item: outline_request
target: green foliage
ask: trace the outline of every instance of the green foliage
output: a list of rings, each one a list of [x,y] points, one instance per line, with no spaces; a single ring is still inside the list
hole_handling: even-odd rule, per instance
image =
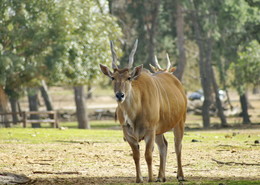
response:
[[[52,40],[48,29],[52,26],[48,21],[48,16],[52,16],[54,12],[55,3],[53,0],[41,1],[11,1],[5,0],[1,2],[0,13],[0,63],[1,67],[0,76],[0,84],[5,87],[6,92],[11,96],[19,96],[22,90],[25,86],[34,85],[37,83],[35,79],[41,76],[40,70],[41,71],[45,68],[40,58],[41,54],[45,52],[47,47]]]
[[[98,77],[99,71],[99,63],[110,64],[111,60],[110,51],[109,40],[114,40],[120,38],[121,34],[120,29],[116,22],[115,18],[111,16],[104,10],[98,8],[96,2],[88,0],[90,1],[62,1],[61,6],[67,19],[67,24],[68,30],[67,39],[65,43],[66,47],[64,60],[62,68],[64,76],[63,76],[62,80],[67,83],[74,84],[83,84],[88,83],[92,81]]]
[[[172,21],[169,21],[172,11],[172,6],[167,6],[170,4],[169,1],[163,1],[162,0],[160,4],[157,0],[147,1],[131,0],[133,1],[125,3],[122,1],[115,1],[111,3],[120,5],[114,6],[113,13],[119,18],[122,29],[123,27],[124,37],[124,48],[123,46],[124,54],[121,60],[121,64],[124,68],[127,65],[129,54],[132,48],[134,42],[138,37],[138,46],[137,51],[135,55],[135,65],[142,64],[149,69],[149,63],[152,63],[149,53],[151,53],[150,46],[151,42],[155,43],[155,52],[159,60],[164,60],[166,64],[165,54],[167,51],[171,57],[176,51],[174,44],[175,40],[173,32],[175,32],[175,28],[173,26]],[[159,4],[158,17],[158,19],[154,19],[157,9],[157,4]],[[150,38],[152,34],[154,34],[154,38]],[[152,23],[156,22],[156,24]]]
[[[218,12],[218,22],[217,24],[219,32],[220,38],[216,40],[214,46],[213,59],[218,68],[220,76],[220,80],[222,88],[226,88],[231,85],[232,85],[232,81],[228,72],[231,62],[237,60],[238,56],[238,46],[245,45],[252,40],[257,38],[257,34],[256,27],[259,23],[260,18],[259,11],[257,7],[250,6],[247,2],[242,0],[236,1],[224,1]]]
[[[15,94],[19,95],[22,89],[29,86],[37,86],[42,78],[52,84],[58,83],[78,85],[87,83],[97,78],[99,73],[99,63],[109,64],[111,58],[110,54],[109,39],[117,39],[122,35],[114,17],[110,16],[106,10],[106,4],[101,5],[98,1],[84,0],[75,0],[57,1],[53,0],[39,1],[17,0],[12,1],[6,0],[2,0],[0,7],[0,85],[4,86],[9,95]]]
[[[218,25],[219,29],[219,33],[221,37],[218,42],[216,49],[229,60],[233,60],[238,56],[236,54],[238,46],[245,42],[245,44],[256,38],[255,37],[254,30],[249,31],[249,29],[254,29],[255,25],[259,24],[260,17],[258,8],[249,6],[246,2],[242,0],[236,1],[225,1],[223,8],[221,8],[218,16],[219,21]]]
[[[260,44],[255,40],[251,42],[250,42],[246,48],[238,53],[238,59],[237,61],[232,63],[231,68],[233,72],[234,76],[233,83],[234,86],[238,91],[241,94],[245,93],[245,89],[247,85],[252,84],[252,85],[256,85],[260,83],[260,52],[259,54],[260,48]]]
[[[241,0],[235,0],[223,1],[225,0],[217,1],[211,0],[207,1],[193,1],[193,3],[190,1],[185,1],[185,5],[187,9],[193,11],[187,14],[187,24],[192,25],[194,10],[198,16],[198,21],[200,29],[201,36],[200,40],[206,44],[206,40],[211,40],[213,44],[212,45],[212,64],[217,66],[219,71],[220,76],[220,80],[222,88],[226,88],[231,82],[231,80],[228,75],[227,72],[230,66],[231,62],[237,60],[238,55],[237,51],[239,46],[245,45],[254,39],[259,38],[260,32],[256,30],[259,25],[260,16],[259,11],[259,7],[255,6],[251,6],[247,1]],[[192,29],[188,32],[192,40],[194,37],[194,30]],[[209,48],[206,46],[204,50],[207,51]],[[189,63],[189,57],[188,60]]]
[[[203,1],[198,0],[194,1],[187,0],[181,1],[183,8],[183,14],[185,18],[184,29],[184,33],[186,36],[185,46],[186,50],[187,64],[184,75],[183,83],[187,85],[188,90],[194,89],[198,89],[199,73],[197,61],[198,57],[198,47],[194,46],[195,44],[193,23],[194,19],[193,14],[196,10],[198,14],[199,25],[202,33],[200,40],[204,41],[210,38],[212,42],[212,64],[218,66],[219,74],[224,87],[230,84],[230,80],[227,75],[227,71],[230,65],[230,61],[236,60],[237,54],[237,47],[243,43],[245,44],[249,42],[254,38],[260,38],[259,25],[259,6],[257,6],[258,1],[244,0],[221,0],[217,1],[213,0]],[[133,41],[137,36],[139,39],[139,44],[135,59],[136,63],[144,63],[146,68],[151,61],[148,60],[149,56],[149,26],[151,26],[154,9],[154,3],[159,1],[142,1],[135,0],[125,3],[122,1],[109,1],[116,6],[111,6],[113,14],[119,17],[121,27],[123,28],[125,41],[126,43],[124,49],[125,54],[122,61],[127,61],[128,55],[132,46]],[[168,52],[172,62],[175,63],[178,55],[176,44],[176,6],[174,1],[168,0],[160,1],[158,18],[154,38],[156,54],[159,60],[164,66],[165,57],[165,53]],[[196,86],[191,88],[190,85]]]
[[[18,0],[2,0],[0,6],[0,85],[4,86],[9,95],[19,96],[25,87],[38,85],[40,79],[44,79],[50,84],[63,84],[78,85],[92,83],[99,79],[99,62],[110,66],[111,58],[110,53],[109,40],[119,40],[122,36],[121,29],[118,25],[118,21],[124,31],[126,43],[123,48],[125,53],[123,60],[127,61],[133,42],[138,36],[139,40],[138,52],[136,54],[136,64],[148,62],[148,49],[149,37],[147,30],[152,20],[151,16],[154,10],[153,4],[158,1],[131,1],[124,5],[119,5],[125,8],[118,14],[120,22],[108,13],[107,1],[77,0],[66,0],[60,1],[52,0],[40,1]],[[197,83],[198,72],[195,58],[198,48],[194,46],[194,33],[192,27],[192,12],[195,4],[198,14],[203,35],[201,39],[210,38],[214,40],[212,53],[213,61],[219,68],[222,80],[228,81],[226,73],[231,61],[236,61],[237,57],[238,46],[246,45],[253,39],[259,40],[260,36],[259,27],[259,10],[258,1],[247,0],[193,1],[182,1],[184,9],[186,38],[187,66],[195,69],[187,69],[184,79],[185,84],[193,84]],[[168,52],[172,62],[176,61],[177,52],[176,41],[175,13],[176,9],[175,4],[169,0],[161,1],[155,33],[155,41],[156,53],[163,66],[165,59],[165,53]],[[116,52],[121,55],[123,51],[116,47]]]

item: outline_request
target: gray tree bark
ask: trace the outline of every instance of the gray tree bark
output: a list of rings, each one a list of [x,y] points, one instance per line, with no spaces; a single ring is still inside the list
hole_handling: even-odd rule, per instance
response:
[[[87,110],[85,100],[84,90],[84,86],[75,86],[74,88],[74,92],[76,108],[76,112],[78,123],[78,128],[83,129],[90,129],[90,125],[88,121]]]
[[[220,76],[220,82],[222,83],[225,93],[226,91],[227,98],[227,102],[231,110],[233,110],[233,106],[232,106],[229,94],[227,85],[226,84],[226,80],[225,78],[226,72],[224,72],[224,70],[223,66],[222,61],[220,61],[218,62],[219,66]],[[227,63],[229,61],[223,61]]]
[[[47,85],[43,79],[41,82],[42,86],[40,88],[41,94],[45,104],[47,112],[48,111],[52,111],[54,110],[52,100],[50,95],[49,94],[48,88]],[[52,114],[51,113],[48,117],[51,119],[54,119],[54,115]],[[54,123],[51,123],[51,126],[54,127]]]
[[[182,10],[183,10],[181,2],[181,0],[175,0],[176,10],[176,23],[177,41],[177,45],[179,53],[178,59],[177,62],[177,67],[173,74],[181,81],[182,81],[182,79],[184,71],[186,64],[186,58],[185,47],[184,30],[184,18]]]
[[[212,51],[211,41],[209,37],[203,44],[203,50],[205,59],[204,60],[200,60],[200,62],[204,62],[203,63],[199,65],[203,68],[199,70],[203,71],[201,74],[201,81],[203,89],[204,96],[204,100],[202,109],[203,123],[204,127],[206,128],[210,127],[210,115],[209,113],[210,107],[212,103],[212,95],[211,84],[212,80],[211,67],[211,49]]]
[[[8,99],[6,94],[2,86],[0,86],[0,112],[4,113],[8,112]],[[6,128],[11,127],[11,124],[9,122],[8,117],[7,115],[3,115],[2,118],[2,120]]]
[[[153,0],[151,3],[150,8],[149,15],[147,15],[146,26],[148,33],[149,38],[148,49],[148,60],[146,63],[148,64],[152,62],[153,65],[155,65],[155,58],[154,60],[155,52],[155,38],[156,32],[158,25],[158,16],[160,4],[161,3],[160,0]]]
[[[44,100],[45,104],[47,110],[50,111],[54,110],[52,101],[51,97],[48,92],[48,88],[44,80],[42,80],[42,86],[40,88],[41,94]]]
[[[18,102],[16,98],[11,97],[9,100],[11,107],[12,112],[16,113],[17,112],[18,112],[17,108],[18,104]],[[13,124],[17,124],[18,122],[18,115],[16,114],[12,114],[12,116]]]
[[[29,109],[31,111],[38,111],[39,109],[38,104],[39,106],[38,101],[38,94],[39,88],[35,87],[36,88],[28,88],[27,91],[28,95]],[[32,128],[40,128],[41,126],[41,124],[39,123],[32,123]],[[39,119],[39,115],[30,115],[30,119],[37,120]]]
[[[243,124],[247,124],[251,123],[250,118],[248,112],[248,103],[246,93],[245,93],[241,95],[240,96],[240,102],[242,110]]]
[[[213,68],[212,67],[211,65],[212,82],[215,95],[216,107],[217,107],[218,115],[221,121],[221,125],[222,127],[226,127],[228,126],[227,122],[226,117],[224,114],[222,103],[219,97],[219,94],[218,90],[219,92],[218,84],[217,84]]]
[[[92,90],[93,90],[91,85],[88,85],[87,91],[88,89],[87,95],[87,99],[92,99],[93,95]]]
[[[210,127],[210,116],[209,111],[211,103],[211,79],[210,70],[211,50],[211,41],[208,39],[203,37],[203,34],[200,27],[198,17],[196,10],[196,6],[195,5],[195,9],[193,12],[193,24],[195,32],[196,41],[199,48],[199,64],[201,81],[202,89],[203,87],[204,99],[202,109],[203,125],[204,129]],[[209,45],[210,47],[206,46]]]

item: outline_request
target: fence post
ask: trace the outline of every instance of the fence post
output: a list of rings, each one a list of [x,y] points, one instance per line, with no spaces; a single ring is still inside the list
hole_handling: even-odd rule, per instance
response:
[[[57,111],[54,111],[54,118],[55,124],[54,122],[55,128],[59,128],[57,115]]]
[[[27,115],[25,111],[22,112],[23,118],[23,127],[26,128],[27,120]]]

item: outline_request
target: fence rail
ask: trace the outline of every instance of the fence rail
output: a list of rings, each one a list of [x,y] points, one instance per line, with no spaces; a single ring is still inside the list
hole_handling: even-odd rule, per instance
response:
[[[59,126],[57,116],[57,112],[55,111],[24,111],[20,112],[14,112],[0,113],[0,117],[7,115],[11,115],[18,114],[23,118],[19,120],[17,120],[18,123],[21,122],[23,123],[23,127],[26,128],[28,122],[29,123],[52,123],[54,128],[58,128]],[[36,119],[38,120],[32,119],[28,119],[29,115],[53,115],[53,116],[43,119]],[[0,123],[4,123],[8,122],[9,123],[13,123],[13,121],[2,121],[3,119],[2,120],[1,118]]]

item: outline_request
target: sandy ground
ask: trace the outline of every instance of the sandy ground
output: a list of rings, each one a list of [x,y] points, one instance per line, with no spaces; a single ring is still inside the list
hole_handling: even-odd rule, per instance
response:
[[[78,141],[60,141],[59,143],[47,144],[0,144],[0,153],[0,171],[18,174],[24,174],[32,180],[29,184],[105,184],[123,184],[135,182],[135,168],[130,148],[123,140],[117,143],[108,141],[103,143],[98,142]],[[259,129],[236,130],[235,134],[247,134],[248,138],[242,142],[235,140],[234,131],[231,130],[227,131],[222,130],[213,132],[224,132],[227,136],[225,142],[219,140],[217,135],[214,140],[208,141],[207,136],[201,136],[200,142],[191,142],[193,135],[200,139],[201,132],[188,132],[185,136],[183,144],[183,168],[186,179],[191,181],[228,180],[260,180],[260,165],[259,161],[260,151],[260,145],[255,144],[250,137],[254,135],[260,138],[260,133]],[[167,182],[177,183],[176,176],[176,159],[173,144],[173,138],[172,133],[166,133],[169,143],[166,172]],[[144,157],[144,142],[141,142],[141,169],[144,177],[144,181],[147,182],[147,168]],[[159,156],[157,147],[153,154],[153,165],[154,179],[157,175],[159,166]],[[224,162],[233,162],[229,164],[220,164],[213,160]],[[214,131],[203,131],[209,133]]]

